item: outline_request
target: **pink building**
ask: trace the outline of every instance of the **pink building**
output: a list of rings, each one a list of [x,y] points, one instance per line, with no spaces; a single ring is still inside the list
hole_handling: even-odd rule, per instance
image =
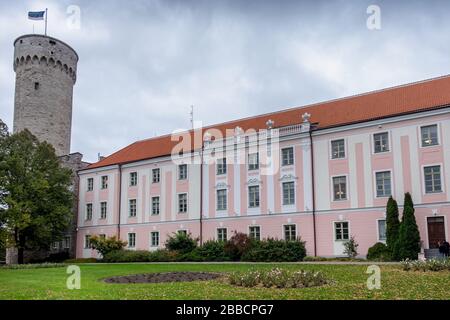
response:
[[[80,184],[77,250],[77,257],[90,257],[96,254],[88,245],[90,236],[96,234],[109,236],[116,235],[128,242],[129,249],[154,250],[163,246],[168,234],[185,231],[202,240],[229,238],[234,231],[245,232],[256,238],[274,237],[288,239],[300,236],[306,243],[308,255],[339,256],[343,254],[343,243],[353,235],[359,244],[359,253],[364,256],[372,244],[385,241],[385,205],[390,194],[399,202],[401,212],[405,191],[412,194],[424,249],[433,248],[439,240],[448,239],[450,225],[450,91],[450,75],[425,81],[225,123],[178,134],[138,141],[79,172]]]

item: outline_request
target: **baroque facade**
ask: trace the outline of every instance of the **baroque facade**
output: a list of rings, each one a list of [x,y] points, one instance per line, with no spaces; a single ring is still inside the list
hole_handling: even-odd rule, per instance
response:
[[[168,235],[175,232],[188,232],[203,242],[209,239],[228,239],[234,231],[247,233],[252,237],[290,239],[298,237],[305,241],[308,255],[327,256],[343,256],[343,244],[353,235],[359,244],[359,255],[365,255],[369,247],[376,243],[385,241],[385,205],[391,195],[399,202],[401,212],[405,192],[410,192],[416,207],[416,218],[420,231],[423,249],[435,248],[437,242],[448,238],[450,225],[450,80],[447,76],[345,98],[258,116],[185,132],[182,137],[169,135],[136,142],[80,171],[79,204],[77,242],[77,257],[96,257],[96,252],[88,247],[91,235],[117,236],[128,242],[128,249],[153,250],[163,247]]]

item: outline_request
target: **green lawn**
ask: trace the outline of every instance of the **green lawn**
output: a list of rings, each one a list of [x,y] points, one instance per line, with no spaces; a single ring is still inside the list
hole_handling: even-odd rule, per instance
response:
[[[380,290],[368,290],[366,286],[367,277],[365,265],[259,264],[93,264],[81,265],[81,290],[67,290],[66,285],[67,274],[65,268],[31,269],[14,270],[0,269],[0,299],[203,299],[360,299],[450,299],[450,272],[446,271],[438,272],[403,272],[398,265],[387,265],[381,266],[381,281],[382,285]],[[202,271],[225,272],[241,270],[270,268],[276,266],[286,268],[312,270],[324,272],[334,282],[330,285],[314,288],[286,289],[245,288],[231,286],[220,281],[156,284],[109,284],[102,282],[103,278],[116,275],[126,275],[140,273],[177,271]]]

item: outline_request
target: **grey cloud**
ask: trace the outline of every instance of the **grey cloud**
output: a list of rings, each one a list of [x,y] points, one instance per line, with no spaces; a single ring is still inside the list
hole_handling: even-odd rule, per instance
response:
[[[80,55],[78,79],[75,89],[72,142],[72,150],[84,153],[87,160],[95,161],[98,152],[107,155],[137,140],[171,132],[175,129],[189,126],[190,105],[194,103],[196,119],[210,124],[330,99],[441,75],[449,73],[449,57],[450,44],[447,40],[450,24],[445,16],[450,4],[444,1],[411,2],[393,1],[134,1],[47,1],[1,2],[0,67],[0,117],[12,127],[14,88],[14,74],[12,68],[12,42],[19,35],[30,32],[32,23],[26,19],[26,11],[46,7],[50,10],[49,33],[73,46]],[[382,11],[382,30],[370,32],[366,27],[366,7],[371,4],[379,4]],[[81,7],[81,31],[69,30],[66,25],[66,9],[71,3]],[[37,31],[42,26],[35,23]]]

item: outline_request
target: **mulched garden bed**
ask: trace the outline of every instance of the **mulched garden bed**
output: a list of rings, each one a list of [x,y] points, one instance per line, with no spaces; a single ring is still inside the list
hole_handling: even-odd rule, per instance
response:
[[[213,280],[218,278],[222,276],[222,275],[218,273],[202,272],[169,272],[165,273],[156,273],[140,274],[124,276],[118,276],[104,279],[105,282],[110,283],[155,283],[178,282],[183,282],[202,281]]]

